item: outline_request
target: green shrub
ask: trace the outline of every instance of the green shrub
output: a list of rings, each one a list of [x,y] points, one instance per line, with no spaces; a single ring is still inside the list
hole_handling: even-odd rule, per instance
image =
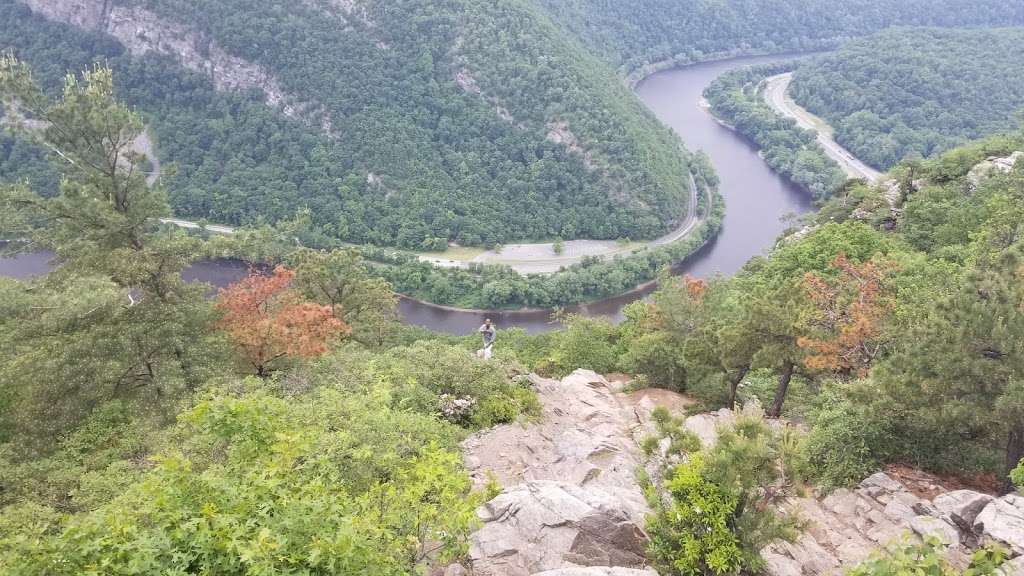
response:
[[[892,545],[882,552],[873,554],[869,559],[848,572],[848,576],[992,576],[1007,557],[1003,549],[989,547],[980,549],[973,556],[970,566],[963,572],[956,571],[943,557],[943,545],[935,539],[928,539],[924,542],[905,542]]]
[[[812,418],[812,425],[804,448],[808,464],[815,478],[826,488],[847,486],[859,481],[880,469],[889,454],[892,440],[891,429],[880,413],[876,413],[868,406],[855,404],[835,391],[826,391],[821,401],[822,407],[815,412]]]
[[[778,498],[782,497],[793,475],[783,470],[785,463],[779,434],[768,426],[760,410],[748,409],[738,416],[733,426],[721,429],[715,447],[691,454],[686,462],[668,471],[665,485],[671,500],[667,504],[660,498],[650,498],[656,508],[647,525],[650,538],[649,555],[661,575],[728,575],[757,572],[763,565],[759,550],[774,540],[795,538],[795,519],[775,511]],[[659,426],[671,425],[671,419],[658,412],[654,417]]]
[[[463,427],[477,429],[514,421],[521,415],[538,414],[540,410],[535,394],[530,390],[512,382],[503,362],[481,360],[465,347],[434,340],[420,340],[409,346],[391,349],[381,354],[373,354],[355,347],[344,348],[324,359],[316,370],[318,377],[329,379],[351,393],[364,393],[383,383],[395,406],[425,414],[437,415]]]
[[[1020,490],[1024,490],[1024,460],[1021,460],[1015,469],[1011,471],[1010,478],[1014,485]]]
[[[687,391],[687,372],[682,351],[683,345],[678,339],[668,332],[655,332],[640,335],[631,341],[621,359],[622,367],[630,372],[645,375],[652,386],[678,391]]]
[[[392,408],[386,391],[356,397],[328,387],[302,397],[282,398],[261,382],[250,380],[240,389],[210,391],[193,408],[182,415],[174,448],[158,456],[155,468],[115,498],[91,512],[65,517],[49,532],[30,539],[0,536],[0,573],[16,575],[53,574],[275,574],[279,573],[407,575],[430,553],[444,560],[463,553],[476,502],[455,444],[458,435],[453,427],[430,416]],[[46,511],[20,510],[24,521],[46,520]]]
[[[617,328],[609,320],[602,318],[592,318],[576,315],[570,315],[565,320],[566,328],[553,336],[551,355],[552,366],[556,376],[564,376],[579,368],[589,369],[599,373],[613,372],[617,367]]]
[[[659,511],[649,522],[647,528],[651,538],[649,553],[661,573],[691,575],[711,574],[720,575],[738,573],[746,564],[739,538],[729,527],[737,512],[739,497],[707,479],[705,461],[703,455],[695,455],[688,462],[677,467],[666,486],[674,502],[669,509]]]

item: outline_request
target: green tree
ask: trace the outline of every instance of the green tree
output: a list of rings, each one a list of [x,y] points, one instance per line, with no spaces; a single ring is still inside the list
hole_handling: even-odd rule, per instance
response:
[[[385,280],[371,275],[359,252],[353,249],[325,251],[303,249],[290,256],[296,275],[293,284],[309,298],[331,307],[338,318],[343,320],[353,328],[352,337],[366,345],[383,346],[389,334],[397,327],[397,297]]]
[[[24,239],[21,249],[52,248],[62,266],[37,284],[7,286],[14,298],[8,319],[10,350],[0,358],[0,367],[13,397],[40,412],[30,411],[43,423],[67,427],[98,403],[118,396],[158,403],[172,391],[197,388],[221,349],[208,330],[210,307],[203,297],[203,287],[187,285],[179,274],[197,252],[197,241],[177,230],[163,228],[158,219],[170,214],[162,188],[148,186],[142,168],[146,158],[133,147],[143,128],[139,116],[114,98],[112,73],[101,67],[65,79],[62,97],[52,103],[45,97],[25,65],[8,55],[0,58],[0,94],[5,108],[23,120],[28,134],[49,150],[62,175],[59,194],[48,198],[19,186],[0,189],[0,200],[7,234]]]
[[[770,428],[757,410],[747,409],[738,418],[734,425],[720,429],[716,446],[688,456],[687,461],[671,470],[665,484],[671,503],[659,503],[647,526],[651,540],[649,553],[660,573],[698,576],[731,575],[758,571],[764,565],[759,551],[777,538],[795,538],[794,519],[775,511],[773,504],[781,498],[793,471],[786,468],[792,463],[785,460],[781,436]]]
[[[938,411],[945,415],[944,428],[958,430],[958,437],[982,440],[990,449],[1000,446],[1003,457],[1002,473],[1008,489],[1010,472],[1024,456],[1024,300],[1024,268],[1020,247],[1016,246],[989,260],[979,262],[976,268],[968,273],[961,287],[951,296],[936,303],[927,320],[903,337],[904,347],[887,365],[884,374],[896,391],[893,399],[912,407],[916,419],[937,424]]]

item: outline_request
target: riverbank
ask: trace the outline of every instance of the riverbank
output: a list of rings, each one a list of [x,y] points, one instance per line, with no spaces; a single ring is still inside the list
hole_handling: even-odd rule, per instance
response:
[[[668,245],[679,241],[692,232],[701,221],[698,214],[699,198],[697,185],[692,172],[690,172],[688,186],[690,194],[687,213],[678,226],[668,233],[654,240],[644,242],[584,240],[575,240],[563,242],[559,251],[554,243],[512,244],[504,246],[499,250],[487,250],[461,263],[463,267],[468,267],[471,263],[507,266],[522,274],[550,274],[571,266],[582,263],[587,258],[598,258],[605,259],[634,254],[648,248]],[[420,259],[444,266],[438,263],[435,258],[421,255]]]
[[[793,120],[774,111],[765,100],[763,93],[766,78],[790,71],[799,64],[795,59],[768,64],[741,68],[729,71],[713,81],[703,93],[716,120],[750,140],[759,149],[759,154],[771,168],[811,195],[817,201],[827,200],[846,183],[848,176],[837,162],[831,159],[817,139],[815,131],[802,128]]]

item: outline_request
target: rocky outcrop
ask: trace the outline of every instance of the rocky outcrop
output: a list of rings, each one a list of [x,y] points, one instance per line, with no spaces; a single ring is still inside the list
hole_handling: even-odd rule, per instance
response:
[[[635,570],[631,568],[564,568],[557,570],[549,570],[545,572],[539,572],[533,576],[653,576],[657,576],[657,573],[652,570]]]
[[[546,135],[547,140],[563,146],[581,159],[586,167],[591,170],[596,170],[597,166],[592,152],[583,147],[576,135],[571,130],[567,122],[561,121],[548,123],[547,127],[548,131]]]
[[[1000,543],[1008,547],[1017,555],[1024,554],[1024,497],[1014,494],[990,501],[976,517],[973,524],[974,532],[986,540]]]
[[[644,570],[647,539],[643,526],[648,507],[634,475],[644,461],[632,433],[639,425],[633,406],[625,406],[604,378],[592,372],[580,370],[560,381],[530,376],[543,405],[543,415],[538,422],[500,426],[467,439],[464,443],[465,462],[478,486],[493,477],[506,489],[477,511],[483,526],[472,535],[469,558],[474,576],[528,576],[537,574],[573,576],[607,575],[628,576],[653,573]]]
[[[302,118],[317,123],[330,134],[331,123],[323,108],[287,94],[276,79],[259,65],[230,54],[216,42],[181,24],[164,19],[152,12],[142,8],[116,5],[109,0],[19,0],[35,12],[50,19],[93,31],[106,33],[122,44],[132,55],[141,56],[151,52],[174,57],[184,68],[207,75],[219,91],[253,89],[262,91],[268,104],[279,108],[286,116]]]
[[[658,405],[679,416],[691,402],[687,398],[664,390],[647,390],[626,394],[594,372],[580,370],[560,381],[529,376],[544,407],[539,421],[501,426],[472,436],[463,443],[465,463],[478,487],[494,479],[505,489],[476,511],[482,525],[471,537],[467,567],[450,567],[446,576],[657,576],[646,564],[645,515],[650,511],[636,480],[636,471],[643,465],[657,487],[660,467],[673,464],[656,453],[649,459],[641,454],[637,442],[654,432],[652,413]],[[854,490],[841,489],[826,495],[792,496],[782,506],[802,519],[804,530],[795,542],[777,542],[762,550],[768,576],[839,576],[885,546],[898,541],[929,538],[943,543],[945,557],[956,567],[965,568],[975,547],[994,541],[1010,549],[1015,557],[1002,568],[1004,576],[1024,575],[1024,497],[1012,495],[999,498],[969,490],[944,491],[930,480],[879,472],[867,478]],[[715,442],[719,426],[733,422],[736,415],[730,409],[683,418],[682,425],[708,446]]]
[[[840,489],[823,498],[790,498],[785,506],[806,521],[806,528],[796,542],[771,544],[763,553],[768,565],[765,573],[774,576],[839,575],[864,560],[873,552],[897,541],[931,538],[942,543],[948,561],[960,570],[968,565],[972,551],[980,545],[991,542],[999,543],[1011,550],[1014,556],[1024,553],[1024,498],[1014,495],[998,498],[969,490],[958,490],[941,493],[930,500],[917,495],[906,486],[885,473],[877,473],[864,480],[855,490]],[[1008,563],[1003,569],[1005,574],[1024,574],[1022,556]]]
[[[977,189],[984,180],[994,175],[1010,173],[1021,159],[1024,159],[1024,151],[1016,151],[1006,157],[989,157],[984,161],[974,166],[967,175],[968,189],[972,192]]]

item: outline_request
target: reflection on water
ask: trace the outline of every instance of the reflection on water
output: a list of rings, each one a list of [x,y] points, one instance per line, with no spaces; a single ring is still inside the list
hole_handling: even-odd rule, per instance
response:
[[[765,253],[786,226],[783,220],[787,215],[807,212],[811,207],[809,198],[792,184],[772,171],[758,155],[757,148],[742,137],[716,122],[710,114],[699,106],[704,88],[722,73],[737,66],[775,61],[780,57],[750,57],[703,64],[656,73],[637,86],[637,95],[659,119],[680,135],[690,150],[702,150],[709,155],[720,177],[720,192],[726,203],[726,213],[720,234],[686,261],[676,266],[674,271],[702,277],[735,273],[750,257]],[[475,331],[487,316],[502,328],[520,326],[533,334],[555,328],[548,311],[512,312],[474,312],[450,310],[402,298],[398,309],[405,322],[444,332],[463,334]],[[193,264],[182,274],[186,279],[205,281],[217,287],[223,287],[247,274],[248,265],[236,260],[216,260]],[[27,278],[45,273],[50,268],[51,253],[38,253],[0,259],[0,276]],[[631,293],[593,303],[566,308],[570,312],[620,319],[624,306],[650,294],[656,287],[649,285]]]

